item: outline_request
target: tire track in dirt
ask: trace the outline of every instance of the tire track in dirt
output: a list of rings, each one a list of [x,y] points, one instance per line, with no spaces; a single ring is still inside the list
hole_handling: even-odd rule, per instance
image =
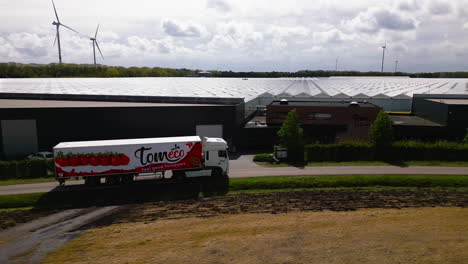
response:
[[[119,209],[119,206],[108,206],[104,207],[94,207],[82,209],[72,209],[53,214],[13,228],[0,232],[0,263],[39,263],[45,257],[47,253],[59,248],[67,242],[77,236],[81,231],[80,227],[97,219],[112,213]]]

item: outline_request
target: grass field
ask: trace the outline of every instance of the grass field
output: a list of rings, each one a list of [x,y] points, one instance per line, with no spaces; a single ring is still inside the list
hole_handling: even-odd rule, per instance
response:
[[[49,254],[43,263],[195,263],[384,263],[464,263],[468,257],[468,227],[465,222],[468,217],[468,209],[449,207],[443,208],[369,209],[344,212],[297,212],[281,214],[248,214],[224,215],[207,218],[164,219],[149,222],[123,223],[88,230],[61,249]]]

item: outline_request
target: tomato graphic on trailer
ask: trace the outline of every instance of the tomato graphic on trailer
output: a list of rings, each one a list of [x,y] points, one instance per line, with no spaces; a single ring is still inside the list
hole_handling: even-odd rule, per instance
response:
[[[164,138],[120,140],[77,142],[69,142],[61,143],[54,148],[56,171],[60,177],[65,177],[107,174],[134,173],[152,171],[174,170],[181,169],[194,169],[202,167],[202,146],[200,137],[192,137]]]

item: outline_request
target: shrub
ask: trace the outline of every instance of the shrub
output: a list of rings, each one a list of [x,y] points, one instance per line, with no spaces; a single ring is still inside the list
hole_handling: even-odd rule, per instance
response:
[[[468,144],[468,127],[466,133],[466,134],[463,140],[464,145],[465,144]]]
[[[0,161],[0,180],[15,178],[16,176],[16,162],[14,162]]]
[[[374,154],[373,147],[370,143],[358,141],[346,141],[333,144],[315,144],[306,146],[306,156],[308,161],[341,161],[370,160],[374,160]]]
[[[11,161],[0,161],[0,180],[9,179],[16,179],[37,178],[45,178],[48,176],[47,169],[48,165],[48,161],[44,159],[35,159],[31,160]]]
[[[403,141],[395,142],[381,151],[377,152],[378,150],[372,144],[365,142],[351,141],[332,144],[315,144],[306,146],[306,153],[307,161],[334,161],[338,162],[345,161],[370,161],[374,160],[395,161],[440,160],[438,161],[468,161],[468,145],[454,142],[441,141],[432,143],[417,141]]]
[[[253,161],[258,162],[266,162],[271,161],[271,157],[269,156],[272,154],[266,153],[261,153],[263,154],[258,154],[254,156]]]
[[[282,124],[281,129],[276,133],[280,139],[280,145],[287,148],[288,152],[288,160],[293,161],[297,161],[304,162],[303,134],[303,130],[300,126],[300,121],[296,109],[292,109],[288,114],[286,121]]]
[[[370,128],[369,135],[369,140],[375,147],[380,148],[388,146],[392,143],[393,135],[393,128],[391,119],[389,115],[385,112],[382,109],[375,120],[372,124]]]

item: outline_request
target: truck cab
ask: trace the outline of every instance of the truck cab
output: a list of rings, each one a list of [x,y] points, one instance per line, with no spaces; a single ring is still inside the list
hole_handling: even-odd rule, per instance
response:
[[[205,167],[210,168],[219,168],[222,172],[223,175],[227,175],[229,171],[229,166],[228,147],[227,142],[220,138],[213,138],[203,137],[203,153],[204,163]]]

